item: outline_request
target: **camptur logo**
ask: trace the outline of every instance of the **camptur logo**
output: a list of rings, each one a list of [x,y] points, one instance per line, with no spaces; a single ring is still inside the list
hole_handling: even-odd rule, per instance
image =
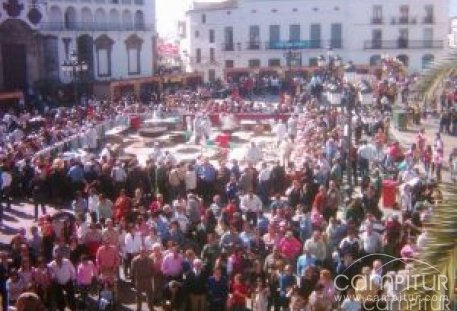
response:
[[[448,293],[450,284],[447,276],[442,274],[437,268],[423,261],[413,258],[399,258],[384,254],[370,254],[356,260],[341,273],[337,275],[334,280],[335,289],[341,293],[346,293],[350,292],[352,299],[358,301],[362,304],[363,310],[416,311],[443,311],[452,310],[451,303]],[[349,276],[345,274],[353,266],[360,263],[368,262],[370,259],[374,261],[373,268],[367,266],[362,268],[362,272],[354,276]],[[404,264],[406,269],[397,271],[385,271],[387,267],[397,263]],[[416,265],[422,267],[421,271],[427,271],[427,274],[415,274],[415,269]],[[334,299],[338,302],[342,302],[347,297],[340,294]]]

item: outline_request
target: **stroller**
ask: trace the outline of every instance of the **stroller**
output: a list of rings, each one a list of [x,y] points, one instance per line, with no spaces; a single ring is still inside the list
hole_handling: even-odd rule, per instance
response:
[[[99,284],[100,284],[97,304],[98,310],[111,311],[116,310],[117,305],[116,301],[117,295],[117,276],[113,273],[101,273],[99,277]]]

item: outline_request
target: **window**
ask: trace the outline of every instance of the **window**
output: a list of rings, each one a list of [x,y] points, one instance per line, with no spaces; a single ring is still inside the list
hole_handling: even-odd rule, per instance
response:
[[[425,54],[422,58],[422,67],[423,69],[427,69],[431,64],[434,60],[434,55],[430,54]]]
[[[378,49],[382,48],[382,30],[380,29],[374,29],[372,32],[372,48],[374,49]]]
[[[398,54],[397,59],[402,62],[405,67],[408,67],[409,63],[409,57],[406,55],[401,54],[403,55],[399,55]]]
[[[214,29],[210,29],[209,32],[209,43],[214,43],[215,41],[215,33]]]
[[[300,41],[300,25],[298,24],[292,24],[294,25],[290,25],[289,34],[289,40],[292,41]]]
[[[111,54],[112,48],[114,41],[105,34],[95,39],[94,43],[96,51],[97,65],[97,75],[100,77],[107,77],[111,76]]]
[[[409,6],[407,5],[401,5],[400,8],[400,16],[399,23],[402,24],[407,24],[409,21]]]
[[[216,80],[216,76],[215,71],[214,69],[209,69],[208,72],[208,79],[210,82],[214,82]]]
[[[319,24],[311,24],[310,29],[310,47],[313,48],[321,48],[321,25]]]
[[[140,73],[140,63],[139,65],[140,60],[140,56],[139,54],[140,50],[135,48],[129,48],[128,51],[128,74],[131,75],[135,75]]]
[[[144,3],[144,1],[142,0],[134,0],[134,3],[137,5],[143,5]]]
[[[260,60],[258,59],[250,59],[248,62],[249,69],[250,68],[256,68],[260,67]]]
[[[272,13],[276,13],[279,11],[276,9],[272,9],[271,11]]]
[[[331,47],[334,48],[342,48],[342,24],[338,23],[334,23],[332,24],[331,25]]]
[[[316,57],[311,57],[309,60],[309,66],[312,67],[316,67],[318,64],[318,58]]]
[[[128,74],[131,75],[136,75],[141,73],[141,49],[143,42],[143,41],[138,35],[134,34],[131,34],[125,41],[126,46],[127,50],[128,66]]]
[[[298,12],[298,9],[297,8],[293,8],[292,11],[294,12]]]
[[[433,46],[433,28],[425,28],[423,31],[423,38],[424,42],[423,47],[428,48],[432,48]]]
[[[224,30],[224,50],[227,51],[232,51],[234,50],[233,31],[233,27],[225,27]]]
[[[202,14],[201,17],[201,23],[204,24],[206,23],[206,14]]]
[[[215,62],[215,50],[214,48],[210,48],[209,53],[210,51],[210,62],[213,63]]]
[[[269,37],[270,43],[280,42],[280,25],[270,25],[269,28]]]
[[[253,50],[257,50],[260,49],[260,27],[257,25],[251,25],[249,29],[249,49]]]
[[[281,66],[281,62],[280,59],[269,59],[268,62],[268,66],[271,67],[279,67]]]
[[[408,48],[408,29],[406,28],[402,29],[400,29],[399,32],[398,44],[398,48]]]
[[[375,5],[374,7],[373,5],[373,10],[372,23],[375,24],[381,24],[383,19],[383,15],[382,6],[380,5]]]
[[[427,24],[433,24],[434,22],[434,6],[432,5],[428,5],[426,6],[425,7],[425,14],[424,23]]]
[[[225,68],[234,68],[234,60],[225,60]]]
[[[194,36],[196,37],[194,38],[199,38],[200,34],[198,30],[196,30]]]
[[[370,58],[370,66],[377,66],[381,64],[381,55],[372,55]]]
[[[196,58],[195,56],[196,60],[196,63],[199,64],[201,63],[201,50],[202,49],[198,48],[196,50]]]

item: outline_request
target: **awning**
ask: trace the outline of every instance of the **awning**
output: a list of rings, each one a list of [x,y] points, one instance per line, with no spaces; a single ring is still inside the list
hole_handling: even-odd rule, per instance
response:
[[[12,92],[0,92],[0,101],[16,99],[19,100],[23,98],[24,97],[23,92],[19,91],[14,91]]]

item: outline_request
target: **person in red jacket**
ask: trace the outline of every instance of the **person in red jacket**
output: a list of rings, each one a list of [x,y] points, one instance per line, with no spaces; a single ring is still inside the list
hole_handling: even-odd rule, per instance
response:
[[[236,274],[234,278],[233,282],[230,287],[230,296],[228,305],[230,311],[237,311],[246,310],[246,302],[249,297],[249,291],[247,286],[244,282],[241,274]]]
[[[130,212],[132,205],[131,197],[130,199],[126,194],[126,193],[125,189],[122,189],[119,196],[115,202],[114,206],[115,214],[115,218],[116,222],[119,222],[121,218],[126,217],[129,212]]]

